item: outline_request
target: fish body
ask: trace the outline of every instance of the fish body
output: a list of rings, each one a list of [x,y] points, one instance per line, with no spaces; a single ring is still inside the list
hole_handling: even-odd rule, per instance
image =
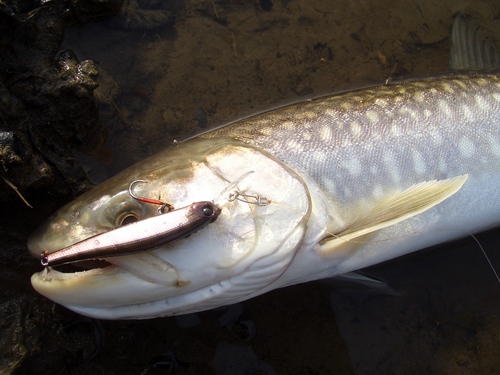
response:
[[[460,194],[426,213],[376,234],[357,251],[335,265],[339,274],[348,272],[446,241],[497,226],[500,222],[499,212],[500,204],[494,201],[500,196],[500,75],[461,75],[417,80],[353,91],[292,106],[224,127],[205,135],[209,137],[228,136],[266,150],[295,171],[311,180],[324,195],[330,218],[320,224],[328,227],[330,233],[337,234],[350,227],[377,205],[413,185],[432,180],[440,181],[463,175],[469,177]],[[327,266],[326,274],[331,277],[331,267]]]
[[[81,314],[105,319],[147,318],[193,312],[238,302],[280,287],[347,273],[434,245],[500,225],[500,74],[472,74],[408,81],[348,92],[295,104],[238,121],[179,144],[122,172],[58,211],[29,238],[29,251],[38,258],[41,252],[51,253],[85,239],[121,226],[123,218],[133,215],[140,220],[156,215],[156,208],[132,198],[127,189],[133,180],[148,180],[136,194],[158,196],[180,208],[199,201],[213,201],[222,209],[217,221],[185,239],[144,252],[106,259],[108,267],[66,274],[50,268],[32,276],[32,284],[41,294]]]

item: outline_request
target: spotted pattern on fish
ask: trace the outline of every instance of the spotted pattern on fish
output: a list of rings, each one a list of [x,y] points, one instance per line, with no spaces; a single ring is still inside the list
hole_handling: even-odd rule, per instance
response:
[[[479,76],[473,77],[457,76],[392,84],[385,86],[340,94],[290,106],[248,119],[243,124],[237,123],[206,134],[207,137],[229,136],[254,145],[269,152],[293,168],[303,169],[327,192],[339,203],[345,205],[368,196],[379,196],[388,189],[402,189],[424,177],[440,179],[446,174],[463,171],[465,164],[470,173],[484,169],[484,165],[491,163],[500,164],[500,76]],[[303,128],[303,136],[291,141],[287,130],[292,127],[298,132]],[[475,159],[477,146],[488,150],[480,160]],[[374,182],[360,186],[359,175]],[[489,117],[478,117],[477,110],[487,113]],[[375,167],[373,161],[384,160]]]

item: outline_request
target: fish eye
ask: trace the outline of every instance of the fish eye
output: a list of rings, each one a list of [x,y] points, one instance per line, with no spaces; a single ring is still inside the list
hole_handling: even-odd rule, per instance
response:
[[[152,205],[146,205],[130,197],[128,191],[123,191],[110,198],[106,203],[104,211],[104,222],[107,222],[109,227],[116,228],[136,222],[150,216],[154,216],[156,212],[157,207]]]
[[[138,221],[142,219],[144,215],[140,208],[125,204],[120,207],[109,213],[113,215],[109,218],[114,228],[115,228],[130,224]]]
[[[138,221],[139,220],[138,217],[133,214],[126,214],[120,221],[120,226],[124,226]]]

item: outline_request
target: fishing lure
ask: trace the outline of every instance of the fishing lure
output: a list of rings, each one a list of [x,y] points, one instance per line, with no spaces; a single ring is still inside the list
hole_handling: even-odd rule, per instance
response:
[[[188,236],[202,228],[206,225],[215,221],[222,210],[216,204],[206,201],[202,201],[146,219],[93,236],[82,241],[51,253],[45,251],[41,253],[41,264],[46,267],[60,265],[85,260],[123,255],[149,250]]]

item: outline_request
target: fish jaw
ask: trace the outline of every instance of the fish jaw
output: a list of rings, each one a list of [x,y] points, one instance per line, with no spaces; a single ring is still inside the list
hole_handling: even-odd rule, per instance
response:
[[[50,269],[32,275],[31,282],[35,289],[41,294],[73,311],[86,316],[102,319],[144,319],[197,312],[235,303],[266,292],[269,286],[273,284],[292,262],[297,246],[305,232],[305,226],[300,225],[295,227],[288,238],[273,253],[259,257],[257,252],[245,262],[231,269],[214,268],[208,271],[200,272],[200,276],[195,279],[184,281],[175,278],[175,270],[168,275],[163,275],[161,282],[150,282],[119,266],[114,265],[104,268],[67,274]],[[165,280],[170,279],[172,283],[166,287]],[[216,283],[210,283],[218,279]]]
[[[146,318],[192,312],[237,302],[273,283],[289,266],[307,230],[307,224],[311,211],[311,198],[306,184],[299,175],[265,152],[229,139],[195,139],[158,155],[130,168],[57,212],[30,237],[28,244],[31,253],[37,257],[43,252],[51,253],[93,235],[117,227],[120,218],[127,214],[136,215],[140,220],[155,214],[155,210],[133,199],[128,192],[128,187],[132,181],[142,179],[151,182],[140,186],[145,190],[139,192],[143,196],[159,195],[164,200],[178,207],[200,200],[215,200],[222,210],[216,221],[185,239],[144,252],[103,259],[111,265],[103,268],[67,273],[49,268],[32,276],[32,286],[42,295],[81,314],[104,319]],[[261,206],[227,197],[234,191],[247,195],[264,197],[268,203]],[[125,213],[118,210],[116,206],[126,207]],[[192,155],[187,159],[178,156],[187,154]]]

